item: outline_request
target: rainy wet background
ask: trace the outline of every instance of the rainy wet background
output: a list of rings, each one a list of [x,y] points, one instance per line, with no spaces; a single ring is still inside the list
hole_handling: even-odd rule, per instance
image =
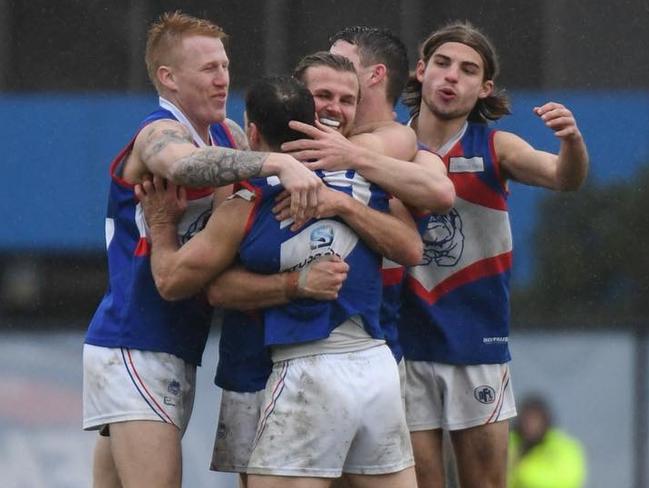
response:
[[[81,354],[84,329],[105,288],[104,224],[109,162],[157,101],[144,68],[143,53],[147,25],[163,11],[177,9],[214,20],[230,34],[231,79],[228,116],[242,122],[242,96],[248,84],[261,74],[286,73],[302,55],[327,47],[328,36],[349,24],[388,26],[406,42],[414,68],[417,43],[446,20],[468,19],[489,34],[499,52],[502,69],[498,83],[512,97],[514,113],[496,125],[515,132],[542,149],[556,151],[559,143],[532,113],[532,107],[549,100],[561,101],[573,110],[591,153],[591,173],[586,187],[577,194],[561,195],[512,183],[510,202],[515,248],[512,294],[512,373],[515,393],[540,392],[550,400],[560,426],[583,442],[588,455],[588,487],[649,487],[647,339],[649,324],[649,222],[647,218],[649,173],[649,5],[646,0],[623,0],[616,2],[502,0],[457,2],[425,0],[336,0],[88,1],[0,0],[0,129],[2,184],[0,207],[0,487],[89,487],[94,434],[81,431]],[[235,477],[208,472],[220,394],[212,382],[217,356],[218,327],[215,323],[199,373],[196,406],[184,443],[184,486],[234,487]]]

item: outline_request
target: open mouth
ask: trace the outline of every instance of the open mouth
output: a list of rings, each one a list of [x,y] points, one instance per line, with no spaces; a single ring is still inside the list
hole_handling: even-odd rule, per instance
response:
[[[323,125],[336,129],[337,129],[341,126],[341,122],[333,119],[320,117],[319,120]]]

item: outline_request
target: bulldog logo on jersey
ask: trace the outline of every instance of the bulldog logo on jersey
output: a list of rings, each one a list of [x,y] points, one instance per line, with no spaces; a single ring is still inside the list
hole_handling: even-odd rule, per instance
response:
[[[462,220],[459,213],[456,209],[452,209],[448,214],[442,215],[432,215],[428,221],[426,231],[422,237],[424,245],[423,261],[420,265],[423,266],[433,263],[442,267],[451,267],[456,265],[462,256],[464,248],[464,235],[462,231]]]
[[[189,201],[186,209],[178,225],[179,243],[183,245],[204,228],[212,213],[212,196],[208,196],[197,200]]]

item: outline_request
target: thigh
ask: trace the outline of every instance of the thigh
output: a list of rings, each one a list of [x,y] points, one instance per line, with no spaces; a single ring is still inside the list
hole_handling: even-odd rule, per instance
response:
[[[110,442],[110,437],[99,435],[96,444],[93,456],[93,488],[122,488],[112,454]]]
[[[419,488],[443,488],[445,485],[445,466],[443,456],[443,433],[441,429],[411,432],[412,444],[414,453],[417,482]]]
[[[418,488],[414,467],[409,467],[398,472],[380,475],[347,475],[347,480],[351,488]]]
[[[162,488],[180,488],[182,464],[181,455],[181,434],[178,428],[171,424],[154,421],[130,421],[111,424],[110,429],[110,437],[111,451],[119,477],[124,487],[154,486]]]
[[[466,488],[504,488],[506,484],[506,476],[509,423],[507,420],[450,432],[455,452],[459,478],[462,486]]]
[[[329,488],[333,480],[324,478],[302,477],[292,477],[265,475],[256,475],[250,474],[248,477],[248,488]]]
[[[196,370],[194,366],[171,354],[122,348],[106,348],[85,344],[83,352],[83,426],[86,430],[102,429],[106,425],[125,421],[148,420],[171,424],[184,432],[190,417],[193,406]]]
[[[247,468],[255,437],[263,398],[263,390],[259,392],[234,392],[223,389],[221,397],[218,426],[210,469],[216,471],[221,471],[245,473]]]

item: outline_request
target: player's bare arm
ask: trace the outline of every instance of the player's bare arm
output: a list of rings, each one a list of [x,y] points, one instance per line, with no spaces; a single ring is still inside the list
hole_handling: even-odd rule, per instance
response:
[[[446,212],[453,204],[446,206],[449,200],[454,198],[454,189],[444,170],[440,172],[439,165],[444,166],[440,159],[433,155],[427,158],[422,158],[420,164],[411,164],[410,160],[418,154],[414,132],[409,128],[395,123],[379,129],[374,133],[357,134],[348,140],[336,131],[318,124],[318,128],[297,122],[290,122],[291,127],[304,133],[311,138],[285,143],[282,147],[300,160],[313,162],[304,163],[311,169],[324,169],[332,171],[346,169],[355,169],[368,180],[373,182],[403,201],[406,205],[423,210],[438,209]]]
[[[318,260],[310,264],[301,271],[288,272],[265,275],[253,273],[240,266],[236,266],[227,270],[211,282],[207,290],[208,299],[211,305],[245,311],[287,304],[292,300],[300,298],[309,298],[317,300],[332,300],[336,299],[349,270],[349,266],[338,256],[332,256],[327,260]]]
[[[174,209],[175,186],[170,183],[165,187],[164,181],[156,175],[152,181],[148,180],[136,186],[136,194],[142,204],[149,229],[149,237],[151,241],[151,266],[156,286],[162,297],[167,300],[177,300],[193,296],[202,290],[204,286],[233,262],[236,257],[240,242],[244,236],[246,219],[252,208],[251,202],[236,198],[226,201],[211,216],[205,228],[184,245],[179,248],[176,226],[177,220],[168,216],[177,214],[181,205]]]
[[[529,185],[540,186],[559,191],[570,191],[577,190],[584,182],[588,172],[589,158],[586,146],[572,113],[562,105],[554,102],[550,102],[542,106],[534,108],[534,112],[555,134],[560,140],[560,149],[558,155],[535,149],[520,137],[507,132],[497,132],[494,141],[496,153],[507,178]]]
[[[317,190],[321,184],[321,180],[294,158],[286,154],[244,151],[215,146],[200,148],[195,147],[188,130],[176,121],[155,121],[140,132],[135,143],[134,154],[151,173],[159,175],[177,184],[187,186],[222,186],[254,177],[277,175],[284,186],[291,194],[291,212],[297,216],[311,215],[317,203]]]

